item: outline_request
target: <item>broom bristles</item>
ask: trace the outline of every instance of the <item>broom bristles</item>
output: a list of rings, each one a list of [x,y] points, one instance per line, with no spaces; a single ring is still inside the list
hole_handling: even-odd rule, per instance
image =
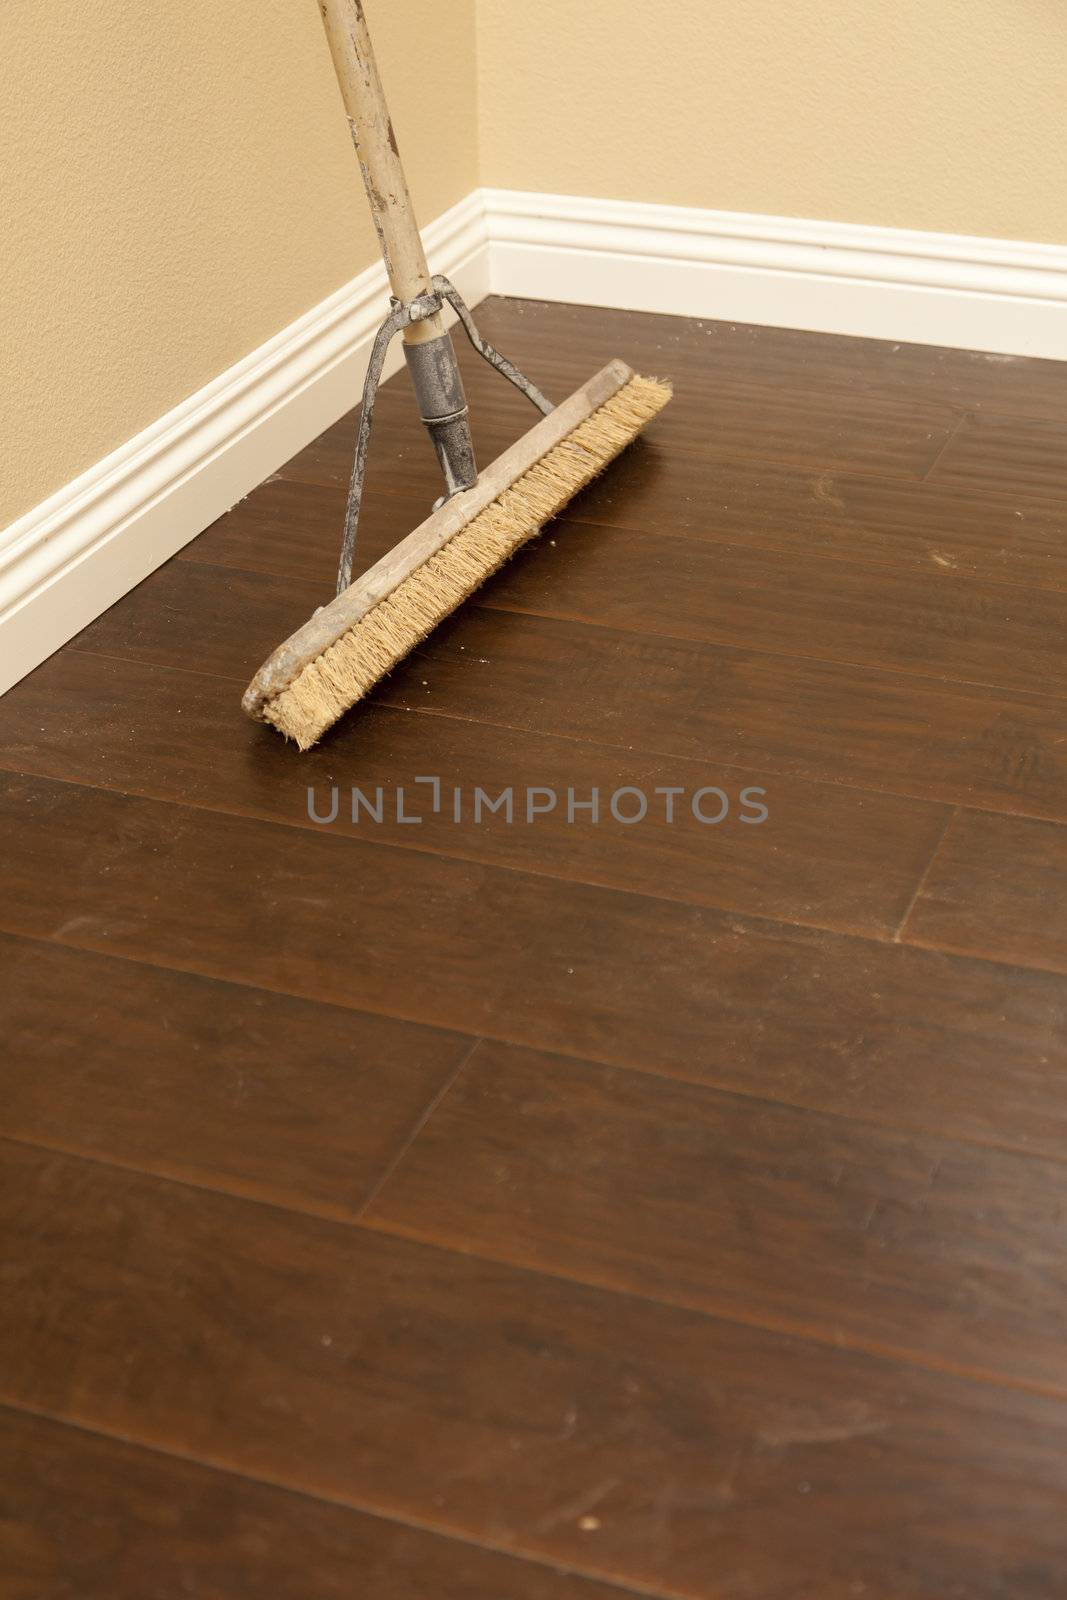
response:
[[[635,375],[400,583],[261,708],[259,715],[305,750],[392,669],[610,463],[672,397],[669,384]]]

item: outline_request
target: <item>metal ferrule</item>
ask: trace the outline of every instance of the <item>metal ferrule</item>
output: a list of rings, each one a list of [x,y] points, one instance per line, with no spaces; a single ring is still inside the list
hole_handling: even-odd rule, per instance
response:
[[[421,417],[431,437],[445,480],[447,497],[473,486],[478,476],[469,424],[469,415],[460,373],[450,336],[447,332],[434,339],[416,344],[405,342],[404,351],[416,395]]]

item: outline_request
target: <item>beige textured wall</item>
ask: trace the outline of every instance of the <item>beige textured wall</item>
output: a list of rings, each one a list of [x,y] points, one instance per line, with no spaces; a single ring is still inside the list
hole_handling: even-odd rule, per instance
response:
[[[1067,242],[1067,150],[1063,111],[1067,69],[1067,4],[1056,0],[541,0],[366,0],[419,215],[428,222],[478,183],[1054,242]],[[10,0],[0,8],[0,529],[237,360],[376,257],[314,0],[101,0],[71,8],[40,0]]]
[[[478,0],[481,172],[487,185],[1051,242],[1067,242],[1067,7],[1062,0],[584,0]]]
[[[0,529],[275,333],[375,259],[376,251],[315,0],[94,0],[87,6],[57,6],[49,0],[7,0],[0,10],[0,217]],[[447,28],[437,0],[366,0],[420,218],[427,222],[477,185],[474,0],[447,0]],[[445,76],[430,74],[437,49]]]

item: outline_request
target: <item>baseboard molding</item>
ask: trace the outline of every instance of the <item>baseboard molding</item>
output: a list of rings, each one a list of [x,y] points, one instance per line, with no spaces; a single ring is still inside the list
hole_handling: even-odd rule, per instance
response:
[[[1067,248],[855,225],[494,189],[483,190],[488,238],[491,242],[491,288],[496,293],[735,321],[971,349],[1000,354],[1067,359]]]
[[[256,486],[358,400],[374,331],[388,307],[385,270],[378,264],[365,271],[191,397],[0,533],[0,694],[26,674]],[[473,305],[489,290],[483,201],[476,191],[423,231],[435,268],[451,276]],[[387,374],[403,363],[398,345],[391,351]]]
[[[494,189],[476,190],[423,231],[432,266],[454,278],[472,305],[488,292],[973,349],[1001,355],[1067,358],[1067,249],[1044,245]],[[240,499],[355,402],[386,295],[385,271],[375,265],[0,534],[0,693],[24,675]],[[395,347],[387,373],[403,359]]]

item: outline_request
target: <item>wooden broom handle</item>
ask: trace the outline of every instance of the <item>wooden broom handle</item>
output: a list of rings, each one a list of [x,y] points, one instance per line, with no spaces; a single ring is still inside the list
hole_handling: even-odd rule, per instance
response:
[[[389,115],[362,6],[359,0],[318,0],[359,161],[392,292],[404,304],[432,292],[430,275]],[[408,343],[422,343],[440,336],[445,328],[439,314],[406,326],[402,335]]]

